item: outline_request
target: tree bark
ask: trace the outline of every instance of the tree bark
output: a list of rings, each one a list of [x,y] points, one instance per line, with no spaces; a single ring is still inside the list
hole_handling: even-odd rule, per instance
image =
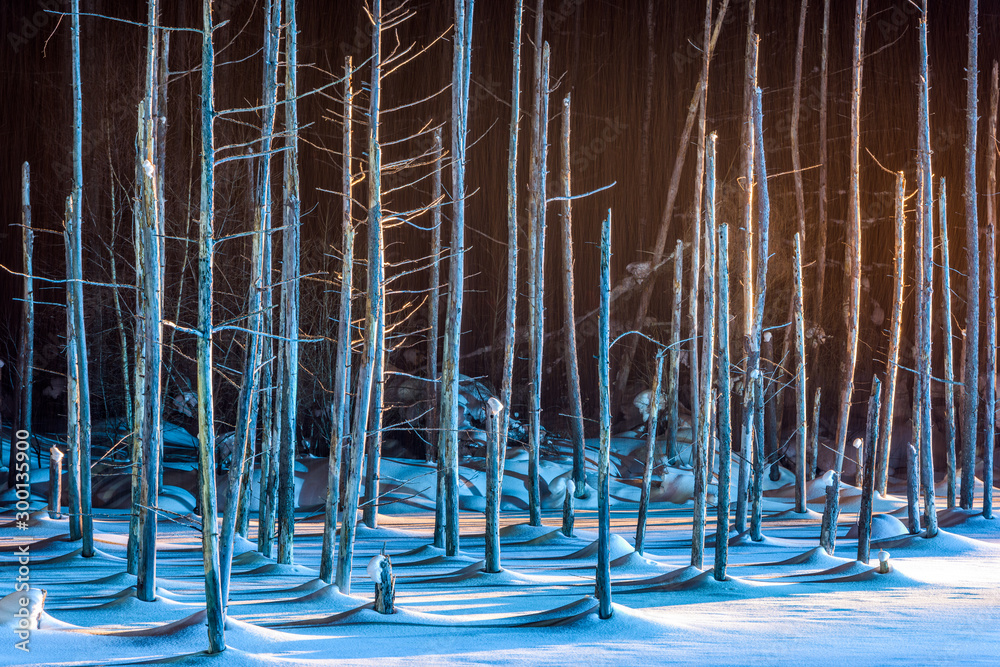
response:
[[[659,397],[661,393],[661,382],[663,373],[664,357],[662,350],[656,357],[656,368],[651,393],[649,416],[647,422],[646,445],[635,540],[635,552],[643,553],[647,519],[649,505],[655,449],[657,424],[659,419]]]
[[[610,299],[611,223],[611,209],[602,226],[601,244],[600,293],[601,305],[599,321],[598,362],[600,417],[600,448],[598,462],[598,519],[599,523],[598,554],[596,576],[596,591],[599,602],[599,615],[602,620],[612,617],[610,562],[609,458],[610,454],[610,379],[609,375]]]
[[[984,409],[986,425],[983,460],[983,517],[993,519],[993,467],[996,421],[996,348],[997,344],[996,281],[996,220],[995,209],[996,187],[997,116],[1000,103],[1000,83],[998,79],[998,63],[994,60],[991,77],[991,97],[987,136],[988,155],[987,160],[986,214],[987,220],[987,271],[986,358],[987,394]]]
[[[732,460],[731,397],[729,331],[729,256],[728,246],[729,238],[728,225],[724,224],[719,227],[718,238],[718,287],[719,303],[717,320],[718,332],[718,431],[720,444],[714,572],[715,581],[725,581],[727,577],[731,466]]]
[[[353,71],[352,56],[345,58],[344,105],[342,151],[342,260],[341,283],[333,393],[331,411],[331,434],[328,461],[327,494],[325,506],[323,541],[320,563],[320,579],[332,584],[334,573],[334,550],[340,487],[341,455],[344,439],[346,407],[348,402],[347,389],[351,366],[351,298],[352,294],[355,232],[352,215],[353,194],[352,151],[352,126],[354,93],[351,80]]]
[[[796,363],[795,382],[796,410],[796,464],[795,511],[804,514],[807,510],[806,479],[807,449],[807,418],[806,409],[807,399],[803,289],[802,262],[802,237],[797,232],[794,238],[793,280],[795,288],[794,305],[795,348]]]
[[[892,429],[901,335],[902,331],[902,315],[904,296],[905,266],[905,177],[901,170],[897,173],[895,199],[895,224],[894,287],[892,312],[890,322],[890,332],[889,347],[885,377],[885,390],[882,401],[879,437],[878,470],[876,478],[876,490],[883,495],[887,494],[888,468],[891,451]],[[946,374],[951,366],[947,362],[950,357],[950,345],[946,344],[945,350],[946,360]],[[947,248],[943,245],[943,254],[947,263]],[[948,285],[947,269],[944,278],[944,286]],[[950,320],[946,326],[946,332],[950,332]],[[946,311],[950,314],[950,308],[946,307]],[[950,341],[950,333],[946,339]]]
[[[814,318],[817,322],[822,320],[826,267],[827,241],[827,186],[828,164],[828,110],[829,34],[830,0],[824,0],[821,45],[819,108],[819,141],[818,202],[817,212],[819,237],[817,245],[817,273]]]
[[[861,483],[862,490],[861,501],[858,517],[858,535],[857,560],[862,563],[867,564],[870,556],[870,546],[875,475],[875,468],[877,445],[877,433],[881,384],[877,377],[874,377],[869,398],[866,435],[863,454],[865,474]]]
[[[860,307],[861,227],[859,166],[860,156],[860,123],[865,24],[867,20],[868,0],[856,0],[853,53],[852,58],[852,84],[850,122],[850,154],[849,211],[844,266],[846,283],[844,309],[845,326],[847,334],[846,347],[846,358],[841,367],[841,384],[836,441],[837,451],[835,468],[838,473],[842,473],[851,403],[854,389],[854,379],[856,364]]]
[[[967,267],[966,276],[967,293],[966,298],[966,328],[962,427],[963,427],[961,462],[962,473],[960,495],[960,508],[972,509],[975,492],[975,459],[978,431],[978,410],[980,295],[979,227],[977,206],[976,167],[978,109],[978,0],[969,0],[969,16],[966,112],[965,179],[964,198],[965,207]]]
[[[676,461],[677,453],[677,437],[679,425],[679,379],[681,334],[683,266],[683,240],[677,239],[674,255],[674,272],[672,289],[673,301],[670,329],[669,359],[667,389],[666,393],[667,407],[667,462],[669,466]]]

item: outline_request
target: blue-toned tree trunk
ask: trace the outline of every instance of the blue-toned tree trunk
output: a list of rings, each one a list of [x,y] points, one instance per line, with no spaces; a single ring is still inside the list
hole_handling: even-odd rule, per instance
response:
[[[199,441],[199,493],[202,511],[202,545],[209,645],[209,654],[225,651],[224,626],[224,606],[222,602],[216,503],[214,408],[212,380],[213,356],[213,320],[212,316],[213,296],[214,211],[214,171],[215,163],[214,122],[216,114],[214,106],[214,80],[215,58],[213,41],[212,0],[203,0],[203,17],[201,83],[201,148],[202,162],[200,206],[198,277],[198,334],[196,343],[198,400],[197,409]]]
[[[599,615],[602,620],[612,617],[610,562],[609,458],[610,454],[610,387],[609,366],[610,318],[611,209],[609,209],[602,228],[601,241],[600,296],[598,355],[598,371],[600,414],[600,446],[598,462],[598,510],[599,530],[596,578],[596,591],[599,602]]]
[[[717,514],[714,569],[714,578],[719,582],[727,579],[729,519],[730,511],[730,490],[732,455],[730,359],[729,336],[729,238],[728,225],[724,224],[719,226],[717,259],[718,273],[718,291],[719,301],[717,321],[718,331],[718,414],[719,462]]]
[[[987,159],[986,215],[987,219],[986,338],[986,398],[984,406],[985,436],[983,458],[983,517],[993,519],[993,463],[996,423],[996,365],[997,361],[996,262],[996,220],[995,215],[996,179],[997,114],[1000,103],[1000,92],[998,78],[998,63],[994,60],[991,78],[991,99],[987,133],[989,149]]]
[[[807,401],[804,312],[802,264],[802,237],[797,232],[794,237],[793,281],[795,290],[794,301],[794,322],[796,367],[795,378],[796,416],[795,425],[796,457],[795,511],[804,514],[807,510],[806,477],[807,455],[807,414],[806,409]]]
[[[659,397],[661,393],[661,389],[664,361],[664,355],[662,350],[656,357],[656,367],[652,386],[646,437],[646,445],[635,540],[635,552],[643,553],[654,463],[656,436],[656,430],[659,417]]]
[[[858,517],[858,537],[857,558],[859,562],[867,564],[870,556],[870,545],[875,475],[875,466],[877,447],[877,439],[879,408],[881,384],[876,376],[873,380],[868,409],[866,436],[864,444],[863,458],[864,462],[863,468],[865,472],[861,483],[862,489],[861,501]]]
[[[947,507],[952,510],[956,505],[957,483],[956,437],[957,431],[957,421],[955,399],[955,384],[954,367],[950,255],[947,224],[947,202],[946,179],[942,176],[939,180],[938,211],[938,227],[940,231],[942,310],[944,377],[945,411],[944,431],[946,455]],[[881,492],[885,493],[884,483]],[[882,444],[883,449],[888,445]]]

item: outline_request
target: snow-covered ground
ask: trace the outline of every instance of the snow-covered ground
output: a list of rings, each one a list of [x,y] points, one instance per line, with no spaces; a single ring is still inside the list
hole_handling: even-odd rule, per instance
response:
[[[297,515],[294,566],[277,565],[243,542],[237,545],[225,653],[207,659],[200,535],[191,521],[165,515],[158,527],[158,601],[146,604],[134,596],[134,577],[125,573],[126,515],[104,510],[95,522],[97,556],[85,560],[67,539],[67,523],[38,512],[23,531],[0,517],[0,582],[4,595],[14,590],[20,550],[28,544],[31,587],[46,591],[44,609],[26,652],[16,649],[16,598],[0,603],[0,664],[110,665],[125,664],[311,665],[626,664],[997,664],[1000,643],[1000,521],[985,521],[977,512],[941,511],[942,532],[934,539],[905,535],[905,502],[894,495],[876,500],[872,562],[858,563],[852,534],[859,491],[844,487],[836,557],[817,549],[823,481],[811,485],[809,514],[792,514],[787,472],[767,490],[763,543],[733,536],[728,582],[712,579],[715,509],[711,506],[704,574],[690,567],[691,512],[688,471],[670,468],[651,511],[644,555],[632,550],[639,488],[628,457],[639,441],[616,440],[618,476],[612,484],[613,619],[598,619],[594,591],[596,513],[585,500],[579,504],[574,538],[558,532],[568,461],[555,456],[542,467],[546,504],[543,527],[526,526],[523,460],[515,449],[507,466],[501,540],[503,573],[481,573],[483,553],[482,477],[474,458],[463,464],[462,554],[451,559],[429,545],[433,523],[433,467],[413,461],[384,460],[382,489],[401,501],[385,506],[378,529],[359,528],[350,597],[317,580],[322,518],[304,510]],[[365,565],[385,546],[397,579],[396,614],[380,615],[371,608],[375,590]],[[308,507],[321,462],[306,460],[300,472],[299,503]],[[879,548],[890,553],[891,573],[877,573]],[[181,510],[185,494],[167,489],[177,506]]]

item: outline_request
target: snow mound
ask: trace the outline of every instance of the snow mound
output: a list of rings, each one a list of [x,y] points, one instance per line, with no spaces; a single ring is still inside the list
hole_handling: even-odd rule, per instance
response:
[[[908,528],[898,519],[890,514],[877,514],[872,517],[871,535],[870,539],[875,540],[888,539],[908,535]],[[855,523],[847,532],[846,537],[850,539],[858,539],[858,527]]]
[[[31,630],[38,629],[39,623],[43,610],[47,591],[36,588],[30,588],[26,591],[16,591],[5,596],[0,602],[0,627],[6,627],[14,629]]]

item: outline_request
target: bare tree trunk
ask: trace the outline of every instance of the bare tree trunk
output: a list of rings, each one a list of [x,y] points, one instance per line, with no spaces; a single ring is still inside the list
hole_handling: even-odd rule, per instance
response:
[[[668,427],[667,436],[667,457],[668,465],[673,463],[676,459],[677,453],[677,436],[679,424],[679,378],[680,358],[683,267],[683,240],[677,239],[674,255],[674,272],[672,289],[673,301],[670,331],[669,360],[667,388],[666,394]]]
[[[927,45],[927,20],[925,3],[925,11],[920,23],[919,36],[921,83],[919,89],[920,100],[918,118],[918,159],[919,199],[918,232],[921,238],[917,246],[920,252],[918,278],[918,377],[920,393],[920,424],[919,429],[922,482],[927,520],[927,537],[933,537],[938,533],[934,485],[931,389],[932,369],[933,244],[933,209],[929,95],[929,75]]]
[[[664,359],[663,350],[656,355],[656,368],[651,393],[649,412],[649,417],[647,421],[646,446],[641,489],[635,539],[635,552],[643,553],[654,461],[656,434],[656,429],[659,418],[659,397],[661,393],[661,383],[663,372]]]
[[[836,440],[837,452],[835,470],[842,474],[851,404],[854,388],[854,378],[857,355],[860,302],[861,226],[859,170],[860,150],[860,106],[862,87],[863,49],[868,0],[856,0],[853,53],[852,58],[852,83],[850,129],[850,155],[849,212],[844,264],[847,295],[843,306],[847,332],[846,359],[842,366],[841,389],[838,410],[838,422]]]
[[[353,276],[355,230],[352,217],[352,129],[354,93],[351,80],[353,71],[352,56],[347,56],[345,60],[344,100],[342,154],[342,266],[334,381],[331,411],[331,435],[328,462],[327,494],[325,507],[323,541],[320,562],[320,580],[332,584],[334,573],[334,549],[340,486],[341,454],[343,447],[348,384],[351,366],[351,303]]]
[[[796,464],[795,511],[804,514],[807,510],[806,480],[807,448],[807,422],[806,405],[807,401],[805,343],[804,304],[802,266],[802,237],[797,232],[794,238],[794,250],[793,273],[795,290],[794,305],[795,348],[796,363],[795,382],[796,412]]]
[[[544,21],[543,0],[538,0],[536,7],[534,46],[533,108],[529,175],[528,230],[527,234],[529,261],[528,279],[529,321],[529,425],[528,501],[530,525],[541,526],[538,478],[538,464],[540,444],[540,407],[542,360],[544,337],[544,287],[543,283],[546,195],[545,153],[547,146],[548,63],[542,38]]]
[[[28,434],[27,439],[31,439],[32,427],[32,398],[34,347],[34,296],[33,273],[33,254],[34,232],[32,228],[30,190],[30,169],[28,161],[22,164],[22,182],[21,201],[22,209],[23,295],[18,366],[18,387],[17,414],[12,431],[9,466],[8,487],[13,488],[16,480],[15,449],[14,443],[17,439],[17,433],[23,431]],[[56,508],[58,512],[58,497]],[[50,483],[57,481],[50,479]]]
[[[69,460],[68,469],[68,512],[69,536],[71,541],[82,540],[81,482],[81,441],[79,407],[78,372],[76,359],[77,351],[73,343],[75,335],[74,306],[74,296],[71,283],[67,283],[66,292],[66,308],[67,404],[67,451]],[[71,244],[69,236],[73,215],[73,199],[71,195],[66,200],[64,223],[64,241],[67,276],[71,274],[72,257]]]
[[[695,173],[692,234],[691,275],[689,298],[689,334],[691,341],[689,355],[690,363],[691,409],[692,424],[701,425],[701,416],[702,384],[699,379],[699,329],[698,308],[699,278],[702,270],[700,256],[702,242],[701,229],[706,153],[706,124],[708,77],[711,48],[703,48],[701,81],[703,82],[699,104],[697,150]],[[706,0],[703,40],[703,45],[708,45],[711,40],[712,12],[712,0]],[[697,488],[698,478],[696,473],[695,485],[696,487],[695,500],[696,521],[698,514]],[[703,454],[702,466],[707,464],[707,447]],[[706,239],[706,244],[714,244],[714,239]],[[619,393],[626,387],[622,382],[619,386]],[[704,518],[701,522],[701,530],[704,531]],[[711,346],[705,348],[711,356]],[[710,410],[707,404],[705,409]],[[693,551],[692,558],[696,557]],[[705,340],[708,336],[706,331]]]
[[[279,384],[282,411],[278,414],[281,435],[280,458],[278,469],[278,563],[291,564],[293,559],[295,493],[294,474],[297,443],[297,413],[300,252],[300,198],[299,187],[297,89],[297,30],[295,0],[285,0],[285,60],[284,107],[287,148],[284,155],[283,218],[281,313],[282,336],[281,377]]]
[[[140,227],[137,258],[143,265],[137,298],[137,312],[144,320],[141,327],[142,339],[135,342],[143,348],[140,358],[145,366],[141,373],[145,385],[135,388],[142,393],[142,410],[137,419],[137,433],[141,446],[142,469],[140,474],[138,523],[139,545],[137,556],[137,598],[153,602],[156,598],[156,544],[157,530],[155,509],[158,499],[160,456],[162,450],[161,405],[161,356],[163,307],[162,290],[164,272],[161,240],[164,236],[163,209],[157,197],[162,193],[161,174],[155,167],[158,135],[157,129],[159,44],[159,8],[157,0],[151,0],[149,4],[146,73],[146,94],[142,109],[140,156],[144,176],[141,187],[142,214],[136,222]]]
[[[718,239],[718,285],[719,303],[717,321],[718,337],[718,431],[720,444],[717,511],[714,570],[714,578],[718,581],[725,581],[727,576],[731,467],[732,462],[731,395],[729,333],[729,301],[730,287],[728,249],[729,236],[728,225],[724,224],[719,226]]]
[[[70,257],[69,288],[73,294],[73,304],[70,314],[74,321],[74,337],[67,343],[74,346],[77,381],[79,432],[80,512],[82,544],[82,557],[89,558],[94,556],[90,453],[91,443],[91,423],[88,360],[83,298],[82,257],[83,160],[82,103],[81,64],[79,30],[79,0],[73,0],[71,37],[72,41],[73,115],[73,158],[72,217],[67,231],[70,244]]]
[[[749,374],[748,383],[753,385],[754,404],[752,412],[754,416],[753,435],[755,453],[754,458],[754,485],[750,533],[753,541],[762,541],[761,528],[764,464],[763,455],[763,379],[760,369],[760,354],[767,280],[770,210],[770,206],[764,145],[762,101],[761,89],[757,86],[754,93],[754,171],[758,180],[757,211],[758,236],[756,246],[755,298],[753,326],[748,361]]]
[[[956,450],[956,418],[952,318],[950,262],[947,223],[947,204],[946,179],[942,176],[939,180],[938,223],[940,232],[942,304],[943,351],[944,361],[945,422],[944,424],[947,465],[946,477],[947,481],[947,507],[952,510],[956,505],[956,477],[957,473]],[[885,483],[881,482],[880,492],[885,493]],[[889,445],[883,444],[880,436],[880,445],[884,450]]]
[[[827,240],[827,191],[828,157],[827,153],[828,137],[828,106],[829,34],[830,0],[824,0],[821,49],[819,107],[819,161],[818,184],[818,225],[819,237],[817,245],[817,273],[814,317],[816,321],[822,321],[826,266]]]
[[[979,228],[977,207],[976,168],[978,107],[978,0],[969,0],[969,16],[966,115],[967,133],[965,151],[965,184],[964,199],[966,215],[967,288],[966,305],[966,330],[962,427],[963,431],[961,461],[962,473],[960,495],[960,508],[972,509],[975,492],[975,459],[978,431],[978,407],[980,296]]]
[[[561,168],[560,176],[563,197],[562,226],[562,248],[564,276],[565,330],[566,336],[564,357],[567,361],[567,381],[569,393],[570,423],[573,452],[573,480],[578,494],[586,495],[584,424],[579,372],[575,321],[574,274],[574,257],[572,227],[572,216],[570,158],[570,121],[571,99],[568,93],[563,102],[563,120]],[[652,429],[655,431],[655,420]]]
[[[747,45],[746,70],[744,82],[745,107],[744,136],[742,150],[744,191],[743,240],[743,332],[745,362],[742,392],[740,437],[741,451],[736,503],[735,529],[739,534],[747,531],[748,494],[751,476],[751,463],[753,459],[753,371],[749,354],[753,337],[754,307],[754,242],[753,221],[754,159],[756,139],[753,118],[753,96],[757,80],[757,62],[760,38],[752,32],[752,19],[751,15]]]
[[[357,521],[358,502],[364,455],[373,453],[371,449],[366,450],[365,443],[370,434],[370,425],[378,425],[378,420],[371,408],[375,382],[381,382],[382,365],[378,357],[382,354],[381,337],[385,311],[384,292],[384,268],[382,252],[381,165],[381,148],[378,125],[381,89],[380,85],[382,58],[381,48],[382,10],[381,0],[374,0],[371,13],[372,27],[372,64],[368,137],[369,196],[368,217],[367,297],[364,353],[357,383],[358,388],[355,397],[354,424],[350,447],[336,576],[336,584],[342,593],[349,594],[351,585],[350,579]]]
[[[504,407],[492,396],[487,403],[487,422],[488,432],[486,458],[486,504],[485,519],[486,523],[485,536],[485,572],[493,574],[500,572],[499,512],[500,505],[503,462],[500,458],[499,427],[499,416]],[[573,497],[568,491],[567,496]]]
[[[506,315],[503,365],[501,387],[501,402],[505,409],[501,412],[499,431],[501,477],[506,456],[513,386],[513,371],[516,337],[516,316],[518,289],[518,257],[517,188],[517,162],[519,138],[521,52],[523,5],[523,0],[516,0],[514,21],[513,70],[507,180],[507,226],[508,230],[507,251],[507,266]],[[582,460],[578,467],[574,451],[573,480],[577,481],[577,474],[584,474]],[[576,489],[578,494],[586,492],[578,482]]]
[[[453,209],[450,249],[448,306],[444,338],[442,380],[440,452],[444,459],[446,502],[446,517],[445,546],[447,555],[455,556],[459,549],[458,462],[458,419],[459,365],[464,284],[465,234],[465,187],[466,145],[468,125],[473,0],[455,0],[455,28],[452,87],[452,187]]]
[[[611,209],[609,211],[602,227],[601,243],[600,295],[601,301],[599,324],[598,363],[600,415],[600,451],[598,461],[598,517],[599,525],[598,554],[596,574],[596,592],[600,603],[599,615],[602,620],[612,617],[612,593],[610,571],[610,517],[609,494],[610,418],[610,388],[609,365],[611,226]]]
[[[224,607],[221,590],[216,502],[214,408],[212,380],[213,303],[214,201],[214,121],[216,113],[214,107],[214,56],[212,11],[212,0],[204,0],[203,5],[201,108],[201,150],[202,160],[199,241],[198,337],[196,341],[197,363],[199,454],[200,478],[199,488],[202,512],[202,547],[205,577],[209,653],[217,653],[225,650],[224,627]]]
[[[863,452],[859,452],[859,458],[864,461],[863,467],[865,472],[861,484],[862,489],[861,502],[858,515],[858,537],[857,560],[862,563],[867,564],[870,557],[870,548],[875,472],[875,457],[877,446],[877,431],[881,382],[874,376],[871,392],[869,399],[866,437],[864,444]]]
[[[983,517],[992,519],[993,466],[996,420],[996,348],[997,344],[996,281],[996,224],[995,207],[996,187],[997,115],[1000,104],[1000,83],[998,79],[998,63],[994,60],[991,78],[991,99],[988,123],[987,142],[988,153],[987,164],[986,210],[987,214],[987,286],[986,359],[987,393],[985,406],[986,436],[984,444],[983,467]]]
[[[442,254],[441,238],[443,197],[442,191],[443,148],[440,127],[434,131],[435,170],[432,183],[432,196],[435,203],[432,214],[432,252],[430,300],[430,321],[428,367],[428,377],[432,380],[430,396],[431,404],[428,416],[428,452],[433,450],[436,461],[436,475],[437,487],[435,499],[435,519],[433,541],[435,547],[444,549],[446,520],[445,503],[445,474],[443,453],[440,449],[441,443],[440,421],[441,377],[438,367],[440,285],[440,266]]]
[[[708,136],[705,148],[705,182],[704,237],[706,241],[706,254],[704,264],[704,317],[701,379],[702,407],[697,420],[698,432],[694,454],[694,514],[691,565],[700,569],[703,564],[709,463],[708,452],[713,445],[713,413],[712,406],[716,308],[715,303],[715,244],[717,231],[715,222],[716,134]],[[658,398],[654,395],[653,404]]]
[[[815,479],[817,472],[817,464],[819,453],[819,432],[820,418],[821,396],[821,386],[816,386],[814,392],[812,412],[812,427],[810,433],[809,460],[808,475],[809,480]]]
[[[891,451],[892,428],[902,325],[902,314],[904,295],[905,265],[905,177],[901,170],[897,174],[895,198],[895,221],[894,288],[892,312],[890,322],[890,334],[889,347],[885,377],[885,392],[882,399],[881,417],[879,435],[878,471],[876,477],[876,490],[883,495],[887,493],[888,467]],[[945,345],[946,360],[949,356],[950,345]],[[945,285],[947,291],[948,278],[945,274]],[[944,257],[947,258],[947,250],[944,246]],[[946,326],[946,330],[950,330],[950,321]],[[946,369],[950,366],[946,362]]]

